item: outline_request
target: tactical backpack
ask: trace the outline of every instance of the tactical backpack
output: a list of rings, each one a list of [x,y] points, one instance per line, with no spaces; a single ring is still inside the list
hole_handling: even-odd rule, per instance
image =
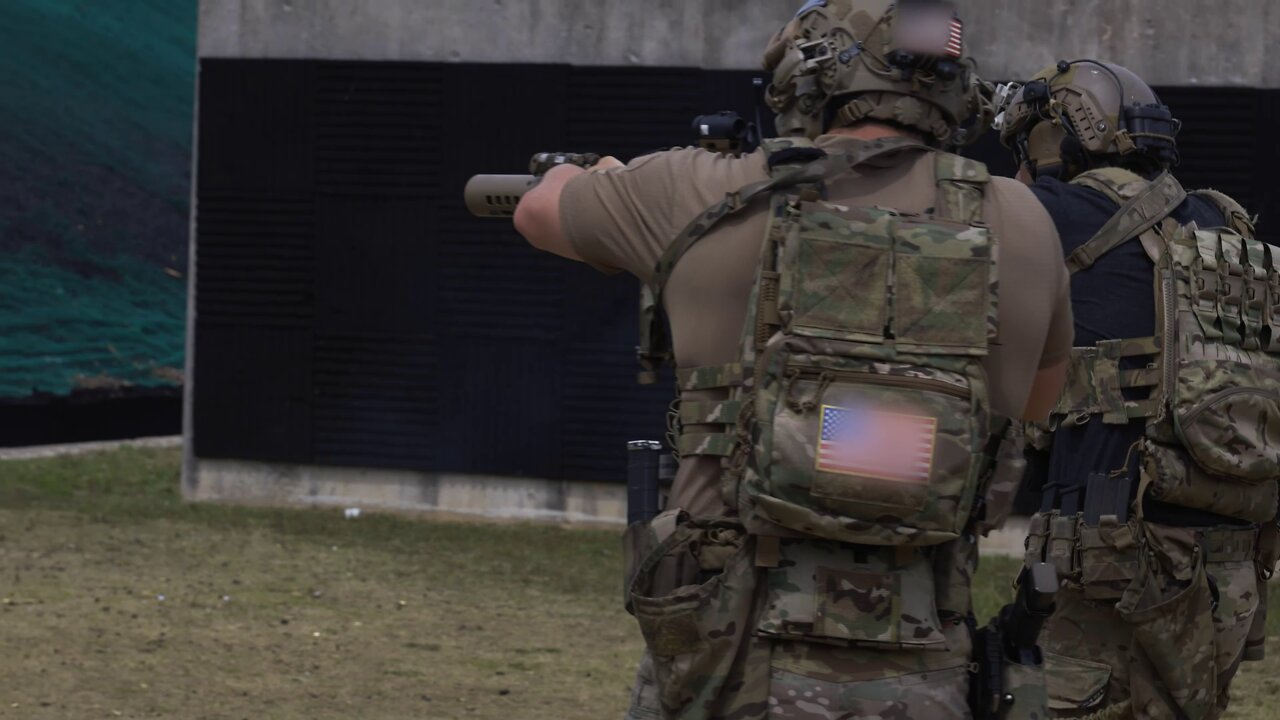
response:
[[[1137,239],[1155,266],[1156,329],[1152,337],[1108,340],[1072,352],[1066,390],[1054,412],[1056,424],[1084,423],[1096,417],[1105,424],[1124,424],[1136,419],[1145,420],[1146,430],[1141,444],[1143,468],[1140,494],[1168,503],[1257,523],[1271,521],[1276,514],[1280,472],[1280,249],[1255,240],[1251,219],[1239,204],[1219,192],[1199,192],[1224,212],[1227,227],[1201,229],[1194,224],[1180,225],[1170,216],[1188,195],[1168,172],[1150,182],[1124,169],[1108,168],[1086,172],[1072,182],[1105,194],[1121,208],[1096,236],[1074,251],[1066,262],[1072,274],[1090,268],[1098,258],[1126,241]],[[1145,367],[1122,369],[1122,359],[1145,358]]]
[[[998,421],[990,414],[983,361],[996,330],[997,279],[995,238],[981,219],[988,174],[982,163],[936,152],[938,202],[931,212],[914,215],[883,208],[849,207],[823,198],[820,184],[882,155],[930,149],[901,139],[871,141],[843,154],[828,155],[807,141],[790,139],[767,142],[771,178],[732,194],[697,218],[663,255],[652,282],[652,307],[660,309],[663,287],[680,258],[720,220],[766,195],[771,198],[768,231],[756,274],[738,362],[723,366],[680,369],[677,377],[682,390],[728,389],[728,400],[681,404],[680,454],[724,457],[724,494],[753,536],[814,537],[849,543],[889,546],[934,546],[959,537],[971,520],[987,467],[988,441]]]

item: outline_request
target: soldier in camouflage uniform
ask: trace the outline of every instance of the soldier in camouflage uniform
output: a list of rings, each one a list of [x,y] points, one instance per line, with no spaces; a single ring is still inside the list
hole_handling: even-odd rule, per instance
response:
[[[680,388],[674,424],[680,463],[666,513],[629,529],[629,605],[649,648],[634,693],[629,718],[967,718],[972,618],[968,583],[977,558],[975,533],[999,522],[1013,482],[990,473],[995,454],[1021,455],[1006,418],[1045,418],[1061,388],[1071,332],[1067,280],[1050,220],[1025,187],[945,150],[986,128],[991,108],[963,48],[963,26],[948,3],[877,0],[813,0],[772,39],[764,61],[774,80],[766,93],[785,138],[767,141],[760,152],[736,158],[683,148],[620,163],[607,157],[590,170],[567,166],[551,169],[517,207],[515,226],[535,246],[612,272],[628,271],[646,284],[648,313],[666,313]],[[1034,678],[1006,685],[1027,718],[1043,710],[1043,690]],[[641,322],[645,358],[662,357],[663,324],[656,315]]]
[[[1016,153],[1025,179],[1056,221],[1071,274],[1076,337],[1067,387],[1040,446],[1049,451],[1041,512],[1032,519],[1027,559],[1054,563],[1065,583],[1042,635],[1051,712],[1057,717],[1215,718],[1227,707],[1229,682],[1242,661],[1261,657],[1265,583],[1275,565],[1275,522],[1280,454],[1280,372],[1277,304],[1280,250],[1255,241],[1251,218],[1236,202],[1216,191],[1186,192],[1168,172],[1178,161],[1176,138],[1180,125],[1147,85],[1132,72],[1113,64],[1084,60],[1046,68],[1018,91],[1000,121],[1002,138]]]

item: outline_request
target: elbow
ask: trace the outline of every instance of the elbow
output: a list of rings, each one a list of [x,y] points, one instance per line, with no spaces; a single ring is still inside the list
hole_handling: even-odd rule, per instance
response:
[[[1064,361],[1051,367],[1038,371],[1024,410],[1022,417],[1024,421],[1041,422],[1046,421],[1057,404],[1065,385],[1068,363]]]

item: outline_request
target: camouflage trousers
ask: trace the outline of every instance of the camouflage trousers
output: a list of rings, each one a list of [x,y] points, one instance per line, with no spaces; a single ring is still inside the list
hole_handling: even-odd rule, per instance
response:
[[[663,540],[634,574],[629,601],[646,640],[647,650],[638,670],[627,720],[763,720],[767,718],[826,720],[853,717],[956,720],[969,719],[968,696],[971,631],[961,620],[969,611],[969,584],[977,553],[974,542],[958,541],[926,551],[866,548],[809,540],[784,541],[763,552],[754,537],[736,537],[730,557],[713,552],[722,568],[709,568],[697,558],[720,540],[694,531]],[[654,585],[655,578],[673,569],[682,576]]]
[[[1028,561],[1043,559],[1055,564],[1065,581],[1057,599],[1057,608],[1041,634],[1050,712],[1052,717],[1075,718],[1198,719],[1220,717],[1227,705],[1230,684],[1243,658],[1261,598],[1256,552],[1257,531],[1249,528],[1175,528],[1134,521],[1095,528],[1084,526],[1078,517],[1034,516],[1028,541]]]
[[[746,718],[784,718],[800,720],[844,720],[850,718],[900,718],[904,720],[969,720],[971,716],[967,702],[968,684],[968,636],[966,631],[955,635],[956,647],[944,657],[920,657],[921,653],[895,653],[896,658],[877,651],[861,651],[797,643],[775,648],[779,655],[771,678],[767,709],[761,707],[760,714],[740,716]],[[652,655],[646,649],[638,667],[625,720],[664,720]],[[925,660],[944,666],[941,670],[900,674],[889,664],[893,662],[919,666]],[[709,717],[693,713],[678,716],[691,719]]]

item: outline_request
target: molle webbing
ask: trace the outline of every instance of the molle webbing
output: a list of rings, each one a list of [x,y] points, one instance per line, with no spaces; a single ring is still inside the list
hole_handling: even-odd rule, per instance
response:
[[[984,205],[985,187],[991,180],[986,165],[957,155],[938,153],[935,172],[938,191],[938,201],[934,214],[938,218],[971,225],[982,223]]]
[[[1156,226],[1169,216],[1186,198],[1186,192],[1172,175],[1166,172],[1147,185],[1145,189],[1128,199],[1095,236],[1076,249],[1067,259],[1066,264],[1072,274],[1090,268],[1099,258],[1128,240],[1138,237]],[[1098,171],[1096,179],[1087,174],[1072,182],[1103,192],[1113,199],[1122,196],[1119,187]],[[1141,180],[1138,176],[1128,173],[1132,177]],[[1114,173],[1126,171],[1109,170]]]
[[[1121,358],[1159,355],[1161,349],[1158,337],[1105,341],[1094,347],[1073,348],[1068,368],[1068,375],[1065,388],[1054,411],[1055,415],[1078,416],[1101,414],[1104,424],[1124,424],[1135,418],[1153,417],[1158,414],[1160,398],[1154,391],[1149,398],[1138,400],[1126,400],[1123,391],[1134,388],[1157,388],[1161,380],[1159,367],[1150,367],[1133,370],[1120,370]]]
[[[679,456],[703,455],[725,457],[733,453],[736,438],[732,431],[744,409],[744,402],[736,399],[721,400],[681,401],[676,416],[680,430],[675,446]],[[728,390],[741,386],[744,380],[743,367],[739,362],[725,365],[701,367],[677,370],[677,378],[680,394],[690,391]]]

